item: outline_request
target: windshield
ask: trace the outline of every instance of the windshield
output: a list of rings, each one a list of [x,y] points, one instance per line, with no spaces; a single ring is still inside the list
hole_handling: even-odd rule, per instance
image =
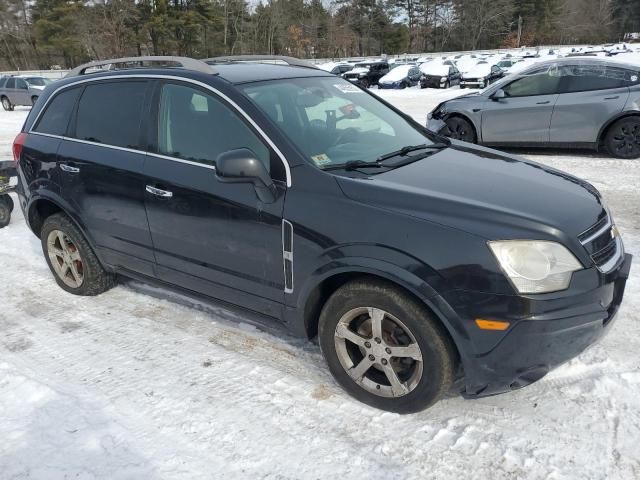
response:
[[[52,82],[51,81],[51,80],[40,77],[31,77],[25,79],[28,84],[32,86],[45,86]]]
[[[314,77],[308,78],[294,78],[249,84],[242,89],[295,144],[308,160],[320,168],[335,166],[358,160],[370,161],[407,146],[433,143],[428,134],[379,101],[356,86],[340,78]]]

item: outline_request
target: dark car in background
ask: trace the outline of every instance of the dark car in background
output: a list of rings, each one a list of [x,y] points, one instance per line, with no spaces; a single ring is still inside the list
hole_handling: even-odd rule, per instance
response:
[[[482,89],[501,78],[505,75],[504,71],[496,65],[490,63],[486,61],[480,61],[468,71],[462,74],[460,82],[460,88],[478,88]]]
[[[378,85],[379,89],[402,89],[413,86],[418,84],[422,76],[420,69],[415,65],[408,64],[410,65],[397,65],[388,73],[379,80]]]
[[[390,71],[389,64],[384,61],[377,61],[373,62],[363,62],[355,64],[352,70],[342,75],[347,80],[365,88],[377,85],[380,79]]]
[[[460,97],[439,104],[428,116],[427,124],[430,129],[456,139],[493,146],[530,147],[558,147],[606,149],[611,155],[622,158],[640,158],[640,66],[603,59],[582,57],[550,60],[538,63],[520,72],[508,76],[481,92]]]
[[[455,65],[448,61],[442,62],[435,60],[420,65],[422,76],[420,80],[420,88],[447,88],[459,84],[461,79],[461,74]]]
[[[116,285],[118,274],[224,302],[303,337],[319,337],[320,349],[338,383],[355,398],[379,408],[402,413],[414,412],[431,405],[454,388],[468,398],[515,390],[542,378],[550,369],[576,356],[610,330],[622,298],[632,259],[627,255],[613,218],[598,191],[588,182],[522,158],[438,136],[368,91],[297,59],[285,58],[287,65],[246,63],[246,56],[201,61],[177,57],[147,57],[98,61],[72,70],[67,78],[48,87],[27,118],[12,147],[18,174],[17,192],[26,223],[41,242],[44,258],[60,288],[75,295],[97,295]]]

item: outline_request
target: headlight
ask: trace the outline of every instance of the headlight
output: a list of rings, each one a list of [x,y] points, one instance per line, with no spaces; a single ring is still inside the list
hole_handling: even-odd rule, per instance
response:
[[[489,246],[501,267],[519,293],[525,294],[546,293],[566,289],[569,285],[573,271],[582,270],[582,266],[572,253],[559,243],[548,241],[512,240],[508,241],[489,241]]]
[[[365,77],[366,75],[366,73],[361,73],[360,72],[359,77]]]
[[[441,82],[446,82],[447,78],[448,77],[441,77]]]

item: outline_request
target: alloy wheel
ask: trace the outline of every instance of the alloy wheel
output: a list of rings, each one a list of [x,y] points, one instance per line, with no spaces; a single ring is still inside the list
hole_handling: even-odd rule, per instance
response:
[[[84,280],[84,265],[79,250],[72,240],[63,232],[59,230],[52,230],[47,237],[47,252],[52,266],[57,276],[70,288],[79,288],[82,284]]]
[[[640,156],[640,123],[635,122],[631,123],[622,123],[613,136],[612,145],[615,151],[614,154],[626,157]]]
[[[380,397],[398,397],[406,395],[417,387],[423,375],[423,362],[421,350],[414,336],[407,326],[397,318],[384,310],[372,307],[357,307],[342,315],[335,328],[334,339],[336,352],[341,365],[350,377],[359,385],[367,391]]]
[[[9,111],[11,108],[11,104],[8,98],[4,97],[3,99],[2,97],[2,105],[4,109],[4,110]]]

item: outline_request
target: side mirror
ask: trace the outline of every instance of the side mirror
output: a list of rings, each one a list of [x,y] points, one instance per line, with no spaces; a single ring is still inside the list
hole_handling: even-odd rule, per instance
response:
[[[216,174],[219,181],[230,183],[252,183],[259,199],[265,203],[272,203],[276,198],[277,190],[275,185],[263,163],[258,159],[256,154],[252,150],[245,148],[241,148],[221,153],[216,160]]]
[[[507,98],[506,97],[506,95],[504,91],[505,90],[499,89],[492,94],[490,98],[494,101],[498,101],[501,99]]]

